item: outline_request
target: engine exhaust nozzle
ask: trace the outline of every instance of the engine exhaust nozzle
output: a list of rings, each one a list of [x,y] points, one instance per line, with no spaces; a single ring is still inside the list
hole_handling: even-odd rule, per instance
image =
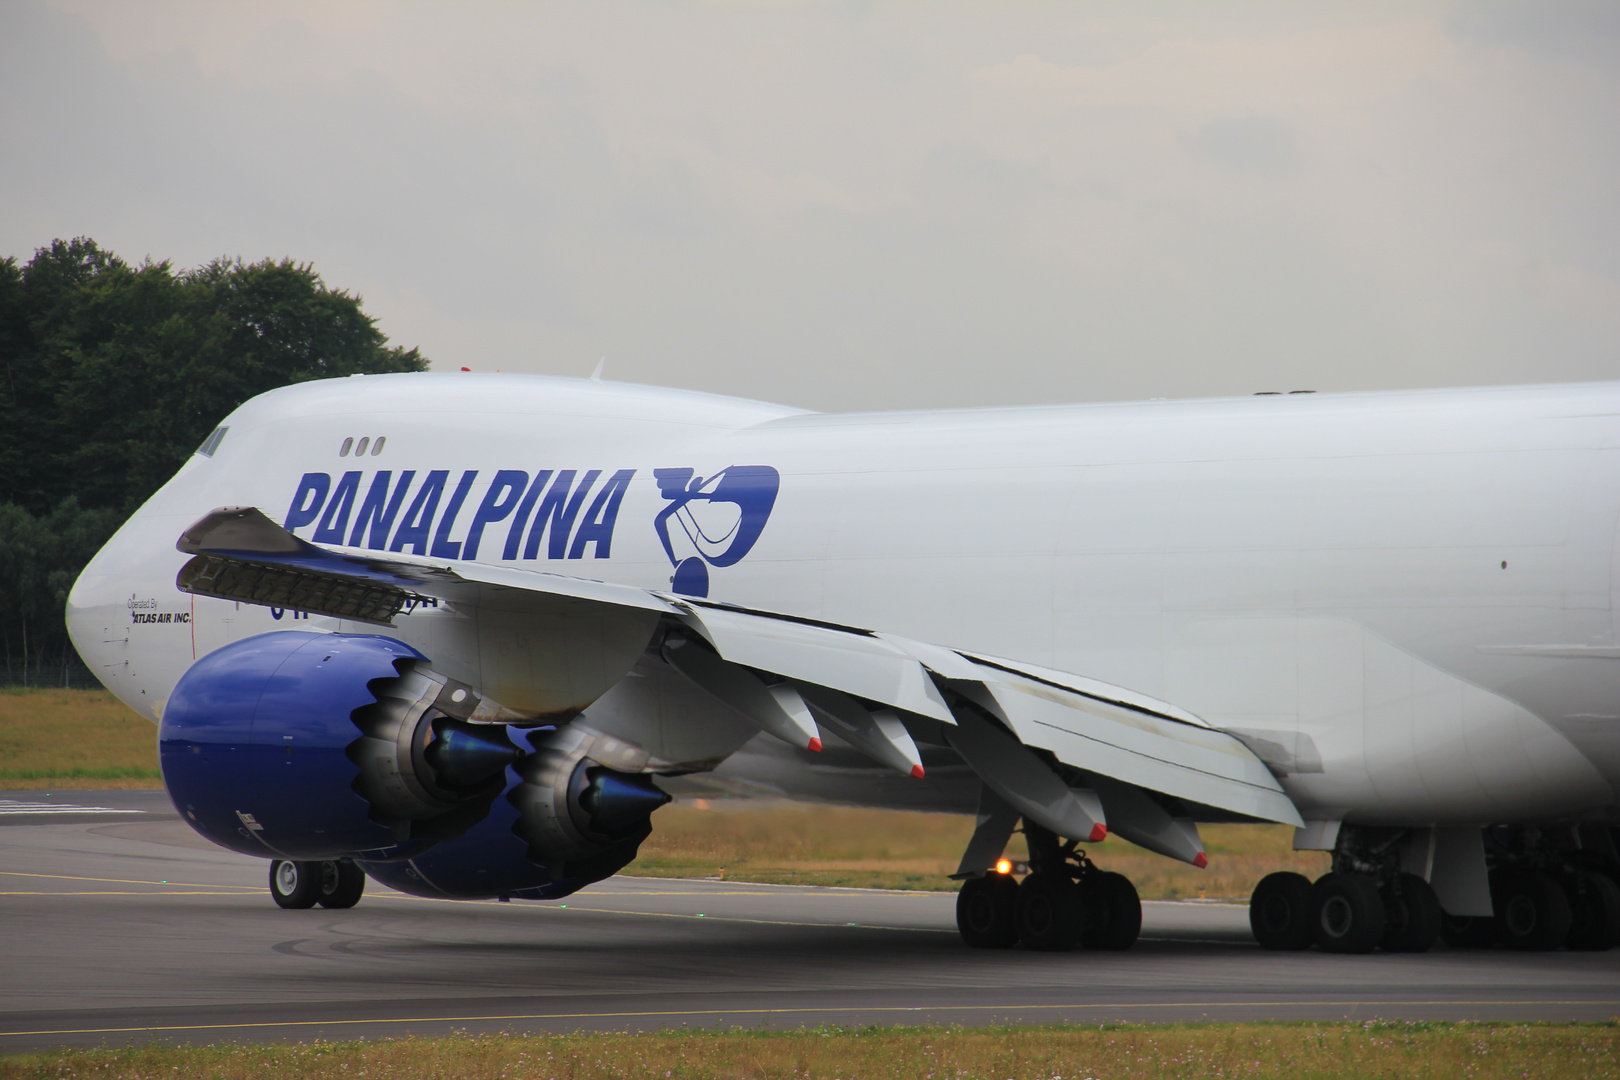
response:
[[[580,807],[588,813],[593,828],[605,833],[616,834],[643,822],[657,809],[670,802],[672,797],[641,775],[621,773],[602,767],[587,769],[587,785],[579,796]]]

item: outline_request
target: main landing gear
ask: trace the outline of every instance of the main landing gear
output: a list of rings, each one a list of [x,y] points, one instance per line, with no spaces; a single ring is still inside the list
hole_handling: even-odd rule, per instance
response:
[[[1266,876],[1255,889],[1250,902],[1250,924],[1257,941],[1265,948],[1276,950],[1300,950],[1315,944],[1325,952],[1364,953],[1379,947],[1388,952],[1425,952],[1440,936],[1443,913],[1433,889],[1423,878],[1402,872],[1382,881],[1368,874],[1339,872],[1328,873],[1313,883],[1298,873],[1282,872]]]
[[[361,899],[365,884],[365,874],[354,863],[346,861],[297,861],[275,860],[270,865],[269,884],[272,897],[278,906],[285,909],[308,909],[318,904],[331,909],[351,908]]]
[[[1606,831],[1493,830],[1487,833],[1492,863],[1488,885],[1494,916],[1454,916],[1443,911],[1433,888],[1423,877],[1401,871],[1395,858],[1402,830],[1344,830],[1334,856],[1334,870],[1313,883],[1297,873],[1273,873],[1258,883],[1250,902],[1250,925],[1259,944],[1271,950],[1299,950],[1314,945],[1326,952],[1425,952],[1439,939],[1452,948],[1504,947],[1521,951],[1602,951],[1620,945],[1620,860]]]
[[[1019,883],[1009,874],[992,872],[965,882],[957,898],[957,925],[964,940],[974,948],[1008,948],[1018,943],[1037,951],[1067,951],[1079,946],[1095,950],[1127,950],[1139,936],[1142,910],[1136,889],[1125,876],[1100,870],[1077,847],[1077,841],[1061,842],[1055,834],[1025,821],[1024,831],[1030,848],[1031,872]]]
[[[1448,932],[1447,943],[1485,947],[1493,943],[1519,951],[1544,951],[1564,947],[1574,951],[1605,951],[1620,943],[1620,888],[1608,872],[1573,869],[1560,874],[1525,864],[1501,866],[1491,873],[1492,899],[1496,914],[1493,920],[1477,920],[1487,925],[1462,929],[1475,931],[1467,943],[1457,942]]]

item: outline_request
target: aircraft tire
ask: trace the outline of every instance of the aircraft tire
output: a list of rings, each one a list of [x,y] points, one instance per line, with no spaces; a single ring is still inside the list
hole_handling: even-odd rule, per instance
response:
[[[1059,952],[1073,950],[1078,943],[1085,913],[1080,891],[1068,877],[1037,872],[1029,875],[1019,884],[1015,904],[1015,922],[1019,941],[1027,948],[1037,951]]]
[[[1139,936],[1141,924],[1141,906],[1138,892],[1128,878],[1118,873],[1107,872],[1093,875],[1080,887],[1084,913],[1078,942],[1087,950],[1122,951],[1130,948]]]
[[[1312,932],[1317,945],[1325,952],[1344,953],[1367,953],[1380,943],[1385,925],[1384,903],[1374,879],[1366,875],[1330,873],[1317,880],[1312,891]]]
[[[314,906],[319,898],[322,883],[321,864],[317,862],[299,862],[284,860],[275,860],[270,863],[269,880],[270,892],[276,904],[283,909],[306,909]]]
[[[1440,934],[1442,910],[1432,887],[1424,878],[1402,872],[1385,892],[1386,926],[1380,943],[1386,952],[1420,953],[1429,951]]]
[[[1440,937],[1448,947],[1458,949],[1485,949],[1494,947],[1497,942],[1495,919],[1490,916],[1455,916],[1443,912],[1440,923]]]
[[[1567,893],[1559,883],[1543,873],[1532,871],[1502,873],[1493,884],[1493,902],[1496,912],[1496,923],[1499,940],[1508,948],[1523,951],[1547,951],[1557,949],[1566,942],[1573,920],[1573,913]]]
[[[1589,872],[1581,875],[1578,891],[1570,897],[1574,916],[1571,928],[1566,940],[1567,948],[1576,951],[1605,951],[1620,943],[1620,887],[1606,874]]]
[[[345,909],[354,907],[363,896],[366,880],[364,872],[352,862],[328,861],[319,864],[321,871],[321,889],[317,901],[322,907],[330,909]]]
[[[1305,876],[1292,872],[1276,872],[1262,879],[1251,895],[1249,914],[1251,928],[1258,943],[1267,950],[1296,951],[1308,948],[1312,941],[1312,884]]]
[[[1018,940],[1015,910],[1019,888],[1017,881],[1009,875],[990,873],[983,877],[966,880],[959,891],[956,907],[957,927],[964,941],[973,948],[1011,948]]]

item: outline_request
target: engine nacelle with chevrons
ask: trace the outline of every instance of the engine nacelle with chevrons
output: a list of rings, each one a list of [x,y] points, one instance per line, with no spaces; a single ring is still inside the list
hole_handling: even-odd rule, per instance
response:
[[[402,859],[462,833],[484,817],[504,786],[500,774],[519,754],[501,726],[464,724],[435,706],[447,683],[428,668],[425,656],[399,641],[379,636],[284,631],[261,635],[228,645],[199,660],[181,679],[165,707],[159,735],[164,781],[177,808],[191,825],[210,840],[246,854],[304,860],[365,856],[370,859]]]
[[[379,636],[283,631],[243,640],[210,654],[187,671],[165,707],[159,742],[165,783],[184,819],[210,840],[248,855],[299,860],[355,858],[376,878],[407,891],[436,896],[560,896],[615,872],[634,858],[652,811],[669,800],[647,777],[611,768],[590,754],[611,758],[616,741],[579,723],[521,731],[498,724],[465,722],[480,700],[474,692],[433,671],[422,654],[395,639]]]

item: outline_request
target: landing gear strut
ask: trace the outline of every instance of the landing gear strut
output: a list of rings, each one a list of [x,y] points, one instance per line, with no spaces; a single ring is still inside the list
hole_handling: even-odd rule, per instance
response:
[[[1055,834],[1025,820],[1024,830],[1030,851],[1031,872],[1020,884],[1009,875],[992,872],[964,883],[957,902],[957,922],[962,938],[976,948],[1006,948],[1018,943],[1037,951],[1069,951],[1078,945],[1095,950],[1121,950],[1129,948],[1139,936],[1142,908],[1135,888],[1125,876],[1099,870],[1077,846],[1079,841],[1061,841]]]

